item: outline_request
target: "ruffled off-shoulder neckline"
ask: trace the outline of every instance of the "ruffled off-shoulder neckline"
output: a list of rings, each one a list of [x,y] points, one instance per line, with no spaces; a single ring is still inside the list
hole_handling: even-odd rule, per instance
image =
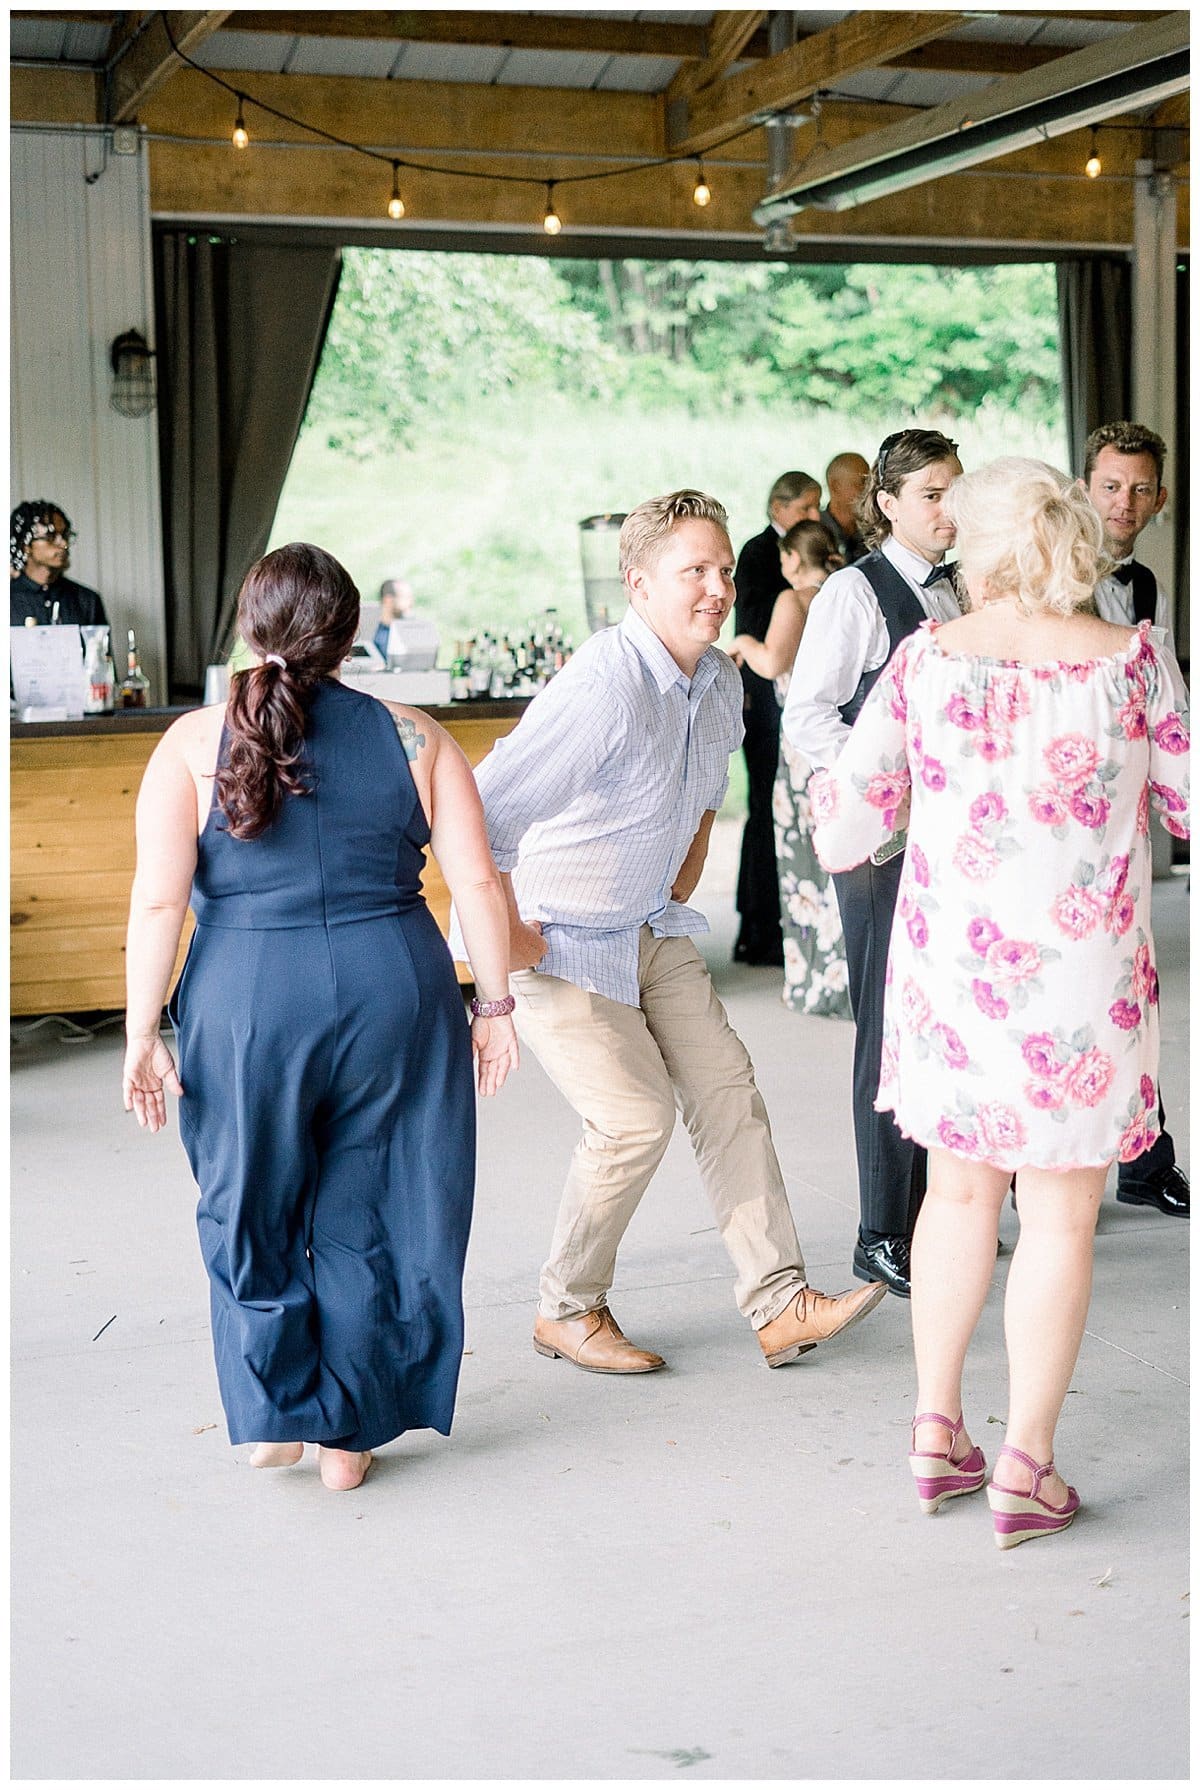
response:
[[[1126,663],[1143,648],[1153,626],[1148,619],[1134,626],[1129,644],[1116,653],[1077,660],[1051,659],[1027,660],[1005,659],[983,654],[949,650],[936,638],[941,629],[952,624],[940,621],[927,621],[921,624],[921,632],[926,634],[941,658],[1005,669],[1044,673],[1048,670],[1075,671],[1085,668],[1109,666]]]

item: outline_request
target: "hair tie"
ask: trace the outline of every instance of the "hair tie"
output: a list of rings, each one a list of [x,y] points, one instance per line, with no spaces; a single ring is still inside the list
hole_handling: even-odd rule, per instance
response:
[[[264,655],[263,663],[273,663],[277,665],[282,669],[286,669],[287,665],[285,659],[280,655],[273,653],[268,653]]]

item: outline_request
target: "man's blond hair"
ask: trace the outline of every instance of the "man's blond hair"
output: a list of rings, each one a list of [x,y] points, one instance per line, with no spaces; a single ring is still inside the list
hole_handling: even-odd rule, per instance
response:
[[[627,514],[621,529],[619,542],[620,570],[623,576],[628,569],[652,567],[675,529],[685,521],[700,520],[712,522],[728,534],[727,510],[715,499],[697,490],[684,489],[642,502]]]

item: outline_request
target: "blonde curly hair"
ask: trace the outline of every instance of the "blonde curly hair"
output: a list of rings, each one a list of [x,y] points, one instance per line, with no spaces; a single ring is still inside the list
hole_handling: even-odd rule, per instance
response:
[[[1036,459],[1008,456],[955,479],[944,500],[944,510],[957,526],[957,559],[967,579],[986,579],[998,594],[1016,597],[1018,610],[1027,615],[1049,612],[1067,616],[1091,603],[1097,582],[1115,563],[1105,552],[1102,521],[1081,486],[1056,468]]]

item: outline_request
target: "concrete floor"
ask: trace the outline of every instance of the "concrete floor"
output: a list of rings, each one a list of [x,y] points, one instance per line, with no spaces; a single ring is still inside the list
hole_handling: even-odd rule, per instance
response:
[[[415,1433],[385,1449],[361,1494],[324,1494],[313,1467],[254,1474],[226,1443],[210,1354],[205,1283],[193,1229],[194,1190],[175,1129],[147,1138],[120,1109],[118,1034],[70,1046],[40,1030],[15,1050],[13,1073],[13,1776],[32,1779],[1174,1779],[1187,1775],[1188,1226],[1106,1201],[1099,1232],[1094,1304],[1057,1451],[1086,1506],[1067,1536],[1001,1555],[982,1498],[921,1516],[905,1459],[913,1385],[906,1305],[891,1298],[849,1335],[772,1374],[733,1305],[729,1268],[679,1136],[628,1234],[612,1306],[630,1334],[667,1355],[671,1371],[626,1382],[587,1375],[531,1351],[535,1284],[575,1123],[533,1061],[483,1114],[477,1210],[467,1276],[468,1338],[454,1438]],[[719,989],[759,1068],[815,1285],[847,1286],[856,1206],[848,1099],[851,1027],[787,1013],[773,972],[729,967],[734,829],[721,827],[700,899],[715,921],[708,947]],[[1162,1082],[1182,1161],[1188,1159],[1186,885],[1161,885],[1155,907],[1167,1033]],[[1000,1302],[1008,1257],[1001,1258],[969,1368],[967,1413],[990,1460],[1006,1408]]]

